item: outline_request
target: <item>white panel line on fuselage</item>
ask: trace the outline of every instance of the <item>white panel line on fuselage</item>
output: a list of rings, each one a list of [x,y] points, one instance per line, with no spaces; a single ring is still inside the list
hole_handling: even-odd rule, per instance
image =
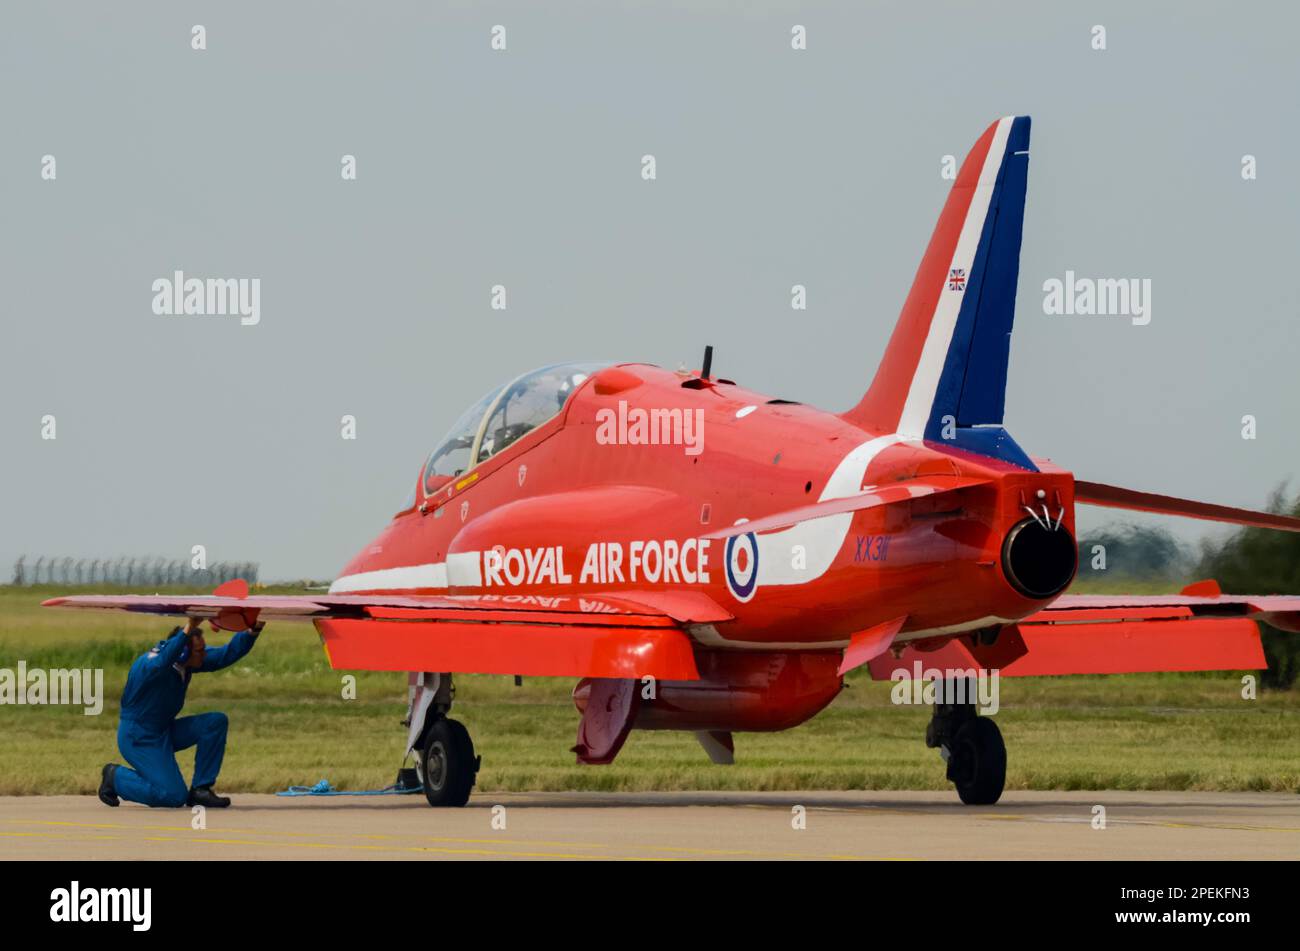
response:
[[[448,588],[448,575],[446,562],[439,562],[376,570],[342,576],[334,581],[329,588],[329,594],[340,594],[361,591],[402,590],[426,588]]]

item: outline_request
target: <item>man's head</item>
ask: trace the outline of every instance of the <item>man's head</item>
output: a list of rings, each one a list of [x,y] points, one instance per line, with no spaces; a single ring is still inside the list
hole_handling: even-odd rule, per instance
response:
[[[206,644],[202,631],[195,628],[190,634],[186,656],[182,666],[193,669],[197,669],[201,667],[205,658]]]
[[[183,668],[198,669],[202,666],[206,651],[206,644],[202,631],[202,618],[188,618],[184,631],[187,637],[187,643],[181,654],[180,663]]]

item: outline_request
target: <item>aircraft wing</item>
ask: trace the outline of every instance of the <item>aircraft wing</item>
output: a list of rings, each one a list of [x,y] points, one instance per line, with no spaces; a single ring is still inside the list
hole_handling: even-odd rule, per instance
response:
[[[53,598],[43,606],[89,610],[122,610],[139,613],[219,619],[232,612],[251,619],[313,621],[320,635],[332,667],[336,669],[452,672],[614,678],[698,679],[691,640],[684,630],[686,624],[729,620],[732,616],[705,595],[689,592],[634,592],[613,595],[553,596],[291,595],[93,595]]]
[[[949,669],[998,670],[1002,676],[1022,676],[1212,670],[1250,670],[1266,668],[1257,620],[1291,632],[1300,632],[1300,596],[1184,595],[1063,595],[1046,608],[1014,624],[1005,626],[991,645],[970,634],[913,642],[895,655],[886,654],[870,661],[872,679],[911,678],[916,670]],[[1202,582],[1188,590],[1217,590],[1217,585]]]

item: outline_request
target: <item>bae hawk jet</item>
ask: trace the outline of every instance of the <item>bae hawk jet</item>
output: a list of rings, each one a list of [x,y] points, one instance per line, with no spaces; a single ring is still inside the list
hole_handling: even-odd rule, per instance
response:
[[[1297,532],[1300,520],[1088,482],[1022,448],[1002,424],[1027,179],[1030,119],[1005,116],[988,127],[971,148],[951,189],[875,376],[858,405],[837,413],[761,394],[712,373],[708,351],[701,371],[675,372],[637,363],[555,365],[516,377],[472,404],[427,458],[404,505],[319,596],[253,596],[239,583],[211,595],[83,596],[52,598],[47,606],[200,616],[232,629],[254,618],[313,622],[335,669],[405,671],[409,674],[407,751],[416,754],[426,797],[436,807],[466,803],[480,762],[464,725],[449,717],[458,672],[576,679],[577,759],[594,765],[612,762],[633,729],[690,731],[718,764],[733,761],[735,732],[789,730],[817,714],[838,695],[846,673],[865,664],[877,679],[924,667],[1015,676],[1263,668],[1258,621],[1300,632],[1300,597],[1222,595],[1210,581],[1173,596],[1065,595],[1076,570],[1075,506],[1099,505]],[[940,752],[963,803],[993,804],[1004,789],[1006,753],[1000,730],[967,699],[935,703],[925,742]]]

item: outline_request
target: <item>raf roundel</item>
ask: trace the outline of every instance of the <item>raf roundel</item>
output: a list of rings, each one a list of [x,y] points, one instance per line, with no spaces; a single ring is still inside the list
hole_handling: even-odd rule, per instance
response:
[[[757,587],[758,573],[758,547],[756,537],[753,531],[742,535],[733,536],[727,539],[725,551],[725,564],[727,585],[732,595],[740,602],[747,602],[752,598]]]

